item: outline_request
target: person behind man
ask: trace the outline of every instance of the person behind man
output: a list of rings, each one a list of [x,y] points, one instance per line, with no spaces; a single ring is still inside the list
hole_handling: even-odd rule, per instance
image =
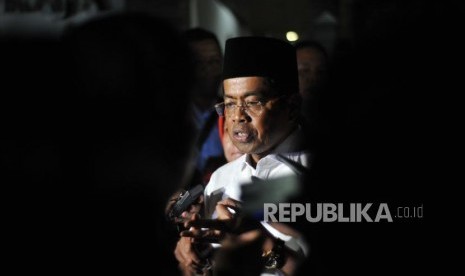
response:
[[[166,200],[181,184],[185,165],[188,161],[193,130],[187,119],[188,95],[191,71],[188,60],[188,49],[179,35],[169,23],[141,12],[125,14],[113,14],[96,18],[68,30],[63,37],[69,65],[65,71],[69,74],[68,90],[63,96],[66,107],[65,113],[66,124],[60,126],[64,133],[61,165],[64,171],[66,187],[82,193],[75,204],[76,214],[73,219],[72,246],[68,246],[73,252],[63,255],[75,262],[68,267],[76,267],[80,271],[98,271],[142,274],[142,270],[155,275],[176,275],[176,260],[170,257],[171,247],[165,229],[169,229],[163,211]]]
[[[188,80],[192,72],[188,62],[188,50],[180,36],[169,23],[146,14],[104,14],[65,31],[60,39],[50,37],[46,32],[28,35],[22,33],[0,34],[0,56],[5,70],[0,78],[5,89],[0,102],[0,122],[2,129],[0,140],[0,181],[3,187],[5,209],[2,228],[4,235],[2,249],[7,253],[4,259],[6,268],[28,274],[46,272],[51,275],[96,273],[111,274],[126,274],[177,275],[177,263],[168,247],[163,208],[167,197],[180,186],[190,150],[193,129],[187,121],[188,93],[190,82],[178,79]]]
[[[323,93],[327,86],[329,75],[329,60],[328,55],[324,47],[318,42],[311,40],[305,40],[295,44],[299,79],[299,91],[303,100],[301,108],[302,112],[303,124],[305,124],[305,129],[307,136],[312,138],[310,145],[314,143],[315,132],[317,131],[318,125],[318,110],[320,105],[319,103]]]
[[[296,50],[299,79],[299,91],[303,99],[314,99],[327,82],[328,74],[328,56],[326,51],[322,45],[315,41],[301,41],[295,45]]]
[[[188,29],[184,34],[184,38],[188,43],[191,52],[194,71],[194,85],[191,91],[192,106],[190,112],[192,112],[191,117],[198,132],[197,145],[197,155],[196,168],[198,173],[202,176],[210,159],[223,156],[223,151],[216,122],[217,116],[213,108],[214,104],[218,102],[218,93],[221,80],[222,54],[220,46],[215,34],[206,30],[200,28]],[[217,165],[212,171],[218,167]]]
[[[225,217],[235,217],[227,208],[237,209],[238,203],[241,199],[241,186],[256,179],[267,180],[296,174],[309,166],[310,156],[302,145],[302,136],[299,124],[300,102],[295,49],[289,44],[273,38],[253,37],[241,37],[227,40],[226,45],[223,73],[224,102],[216,105],[219,115],[224,116],[227,131],[233,143],[245,155],[223,166],[214,172],[205,190],[205,218],[222,218],[224,211],[229,212]],[[202,262],[193,246],[191,237],[181,237],[174,253],[181,265],[194,271]],[[283,230],[279,231],[266,222],[262,226],[274,236],[287,242],[301,243],[295,236]],[[282,270],[292,271],[291,266]]]

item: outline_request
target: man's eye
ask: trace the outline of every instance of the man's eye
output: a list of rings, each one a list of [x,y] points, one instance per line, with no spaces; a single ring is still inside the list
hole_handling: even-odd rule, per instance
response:
[[[251,107],[257,106],[261,104],[261,102],[259,101],[248,101],[250,102],[246,102],[246,106]]]
[[[230,103],[226,103],[224,104],[225,108],[229,109],[234,108],[235,108],[236,104],[231,102]]]

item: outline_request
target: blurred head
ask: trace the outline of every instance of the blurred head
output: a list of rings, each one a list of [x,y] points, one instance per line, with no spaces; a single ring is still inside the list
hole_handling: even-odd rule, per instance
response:
[[[12,139],[1,143],[1,162],[8,160],[7,166],[16,182],[3,181],[3,177],[11,175],[2,172],[2,183],[19,188],[18,199],[13,201],[15,221],[7,224],[18,228],[17,236],[11,235],[16,247],[36,253],[34,248],[43,248],[45,241],[52,254],[33,254],[35,258],[20,258],[35,265],[48,263],[45,259],[53,258],[61,264],[55,268],[74,267],[84,271],[90,268],[107,271],[137,271],[158,270],[155,274],[175,275],[177,268],[169,265],[171,249],[166,249],[166,234],[163,230],[165,200],[178,188],[181,172],[185,171],[184,163],[189,151],[190,128],[185,119],[188,101],[189,81],[178,81],[190,79],[187,48],[173,29],[163,21],[143,15],[119,15],[111,14],[85,23],[69,30],[59,42],[23,38],[6,42],[0,37],[2,64],[8,69],[2,77],[2,82],[12,93],[3,93],[0,112],[8,123],[1,126]],[[14,194],[8,194],[8,198],[14,198]],[[31,232],[33,225],[38,228]]]
[[[178,174],[167,173],[180,169],[188,155],[190,143],[188,139],[191,128],[185,120],[189,97],[187,97],[189,86],[190,67],[188,63],[188,51],[179,34],[168,24],[162,20],[141,14],[125,14],[108,16],[92,20],[70,30],[65,37],[65,43],[70,55],[71,69],[69,100],[72,106],[70,112],[75,124],[72,130],[78,142],[74,147],[95,148],[92,152],[94,171],[92,176],[110,182],[116,179],[124,179],[131,182],[158,184],[158,191],[161,198],[167,198],[179,183]]]
[[[305,41],[295,45],[297,58],[299,81],[299,91],[303,99],[313,99],[321,88],[327,81],[328,65],[328,58],[326,52],[322,46],[316,42],[310,41]]]
[[[225,117],[226,127],[233,144],[242,152],[250,154],[255,162],[268,154],[289,135],[296,126],[299,112],[299,101],[295,52],[291,45],[283,41],[275,39],[258,37],[233,38],[226,42],[225,62],[223,72],[224,104],[217,105]]]
[[[199,28],[187,30],[184,34],[190,48],[195,71],[195,85],[196,85],[193,97],[206,97],[215,98],[221,81],[222,59],[222,55],[220,46],[215,34],[206,30]]]

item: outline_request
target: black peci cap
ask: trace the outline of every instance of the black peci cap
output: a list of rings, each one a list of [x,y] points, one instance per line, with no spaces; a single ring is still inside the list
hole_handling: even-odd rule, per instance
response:
[[[231,78],[254,76],[267,77],[273,79],[279,89],[284,90],[280,92],[284,94],[298,93],[298,78],[295,48],[290,44],[279,39],[262,37],[239,37],[226,40],[223,70],[223,80]]]

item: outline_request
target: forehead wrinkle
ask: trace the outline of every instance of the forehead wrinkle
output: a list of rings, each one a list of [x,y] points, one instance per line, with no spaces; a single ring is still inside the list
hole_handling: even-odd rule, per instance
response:
[[[263,93],[260,91],[250,91],[246,92],[238,98],[244,98],[252,96],[263,96]],[[226,95],[225,93],[224,97],[227,98],[234,99],[239,97],[232,96],[230,95]]]
[[[262,77],[253,76],[249,77],[241,77],[226,79],[223,82],[223,89],[224,95],[223,93],[224,98],[235,99],[240,99],[252,96],[264,96],[267,94],[269,87],[264,78]]]

